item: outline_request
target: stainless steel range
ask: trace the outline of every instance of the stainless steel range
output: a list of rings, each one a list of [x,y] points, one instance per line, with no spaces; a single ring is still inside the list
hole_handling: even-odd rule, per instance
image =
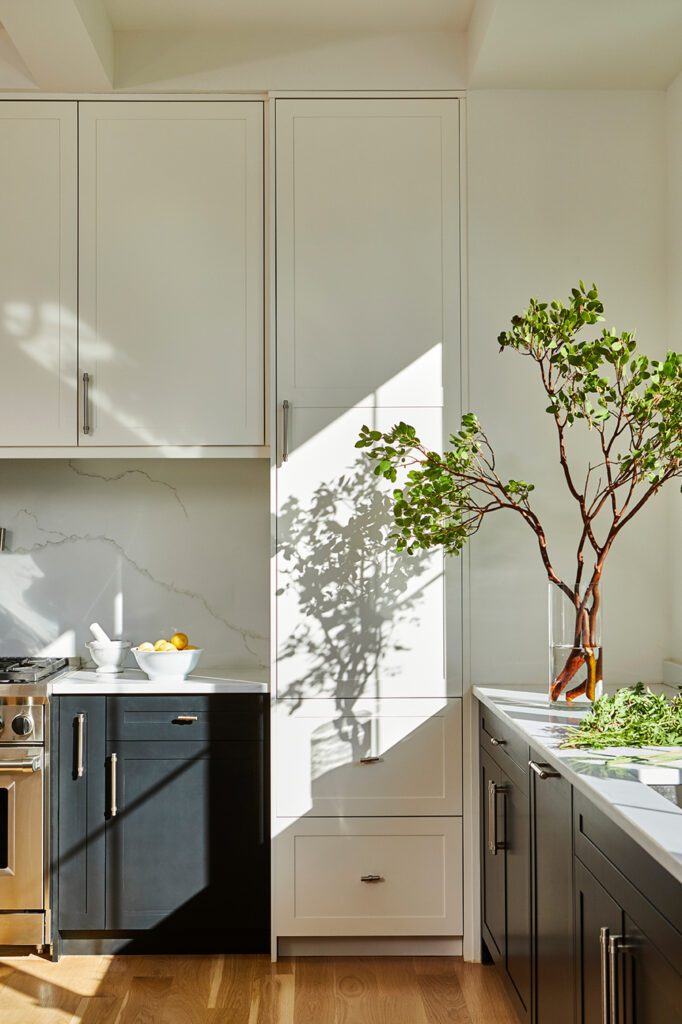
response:
[[[0,658],[0,945],[34,945],[41,948],[50,941],[49,864],[49,680],[67,667],[66,659],[55,658]]]

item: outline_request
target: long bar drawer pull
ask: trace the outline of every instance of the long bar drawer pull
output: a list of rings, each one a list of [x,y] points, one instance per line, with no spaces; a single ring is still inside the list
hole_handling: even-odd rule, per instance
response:
[[[359,763],[362,765],[370,765],[382,762],[383,758],[380,756],[368,756],[360,759]]]
[[[0,772],[35,772],[40,771],[41,765],[41,759],[39,755],[35,757],[11,760],[0,760]]]
[[[369,874],[361,876],[361,881],[364,883],[377,883],[381,882],[385,880],[382,875],[376,874]]]
[[[600,984],[601,1006],[601,1024],[610,1024],[609,1019],[609,929],[603,926],[600,930]]]
[[[85,713],[79,713],[76,718],[76,774],[77,778],[82,778],[85,772],[84,751],[84,735]]]
[[[619,969],[618,971],[619,952],[621,945],[622,936],[615,936],[611,935],[609,939],[609,991],[610,1013],[610,1024],[618,1024],[620,1015],[619,1012]]]
[[[507,741],[503,739],[490,736],[490,744],[494,746],[502,746],[506,745]]]
[[[528,765],[537,776],[541,779],[557,778],[561,777],[559,772],[554,771],[551,766],[545,763],[539,763],[529,759]]]
[[[117,816],[117,753],[112,753],[110,757],[110,817],[113,818]]]
[[[192,724],[198,720],[198,715],[183,714],[185,715],[179,715],[172,721],[176,724]]]
[[[83,434],[87,435],[91,433],[89,402],[89,391],[90,375],[85,371],[82,376],[83,392],[83,407],[82,430]]]
[[[282,451],[282,463],[287,462],[289,458],[289,417],[290,405],[289,401],[285,399],[282,403],[283,434]]]

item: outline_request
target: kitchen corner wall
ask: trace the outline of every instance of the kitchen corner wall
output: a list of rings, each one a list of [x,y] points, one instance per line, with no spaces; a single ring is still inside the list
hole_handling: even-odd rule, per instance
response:
[[[529,297],[566,297],[579,279],[597,282],[606,308],[607,324],[636,330],[643,350],[653,355],[663,355],[668,343],[666,276],[666,163],[665,94],[661,92],[579,91],[481,91],[468,94],[469,198],[469,335],[470,407],[477,412],[499,455],[498,468],[509,477],[535,482],[534,502],[548,528],[551,555],[564,572],[574,567],[579,518],[559,468],[555,437],[531,363],[508,351],[498,356],[496,338],[514,313],[526,308]],[[547,678],[547,584],[533,533],[511,514],[501,513],[486,524],[471,545],[471,678],[474,683],[520,683]],[[662,660],[670,655],[670,507],[665,496],[653,501],[615,544],[604,575],[604,639],[606,676],[615,685],[661,679]]]
[[[264,460],[145,460],[132,461],[57,460],[0,462],[0,525],[7,529],[7,550],[0,555],[0,654],[32,653],[85,654],[83,643],[90,638],[88,627],[93,620],[137,643],[184,630],[196,645],[206,648],[201,668],[257,669],[268,664],[269,577],[268,462]]]

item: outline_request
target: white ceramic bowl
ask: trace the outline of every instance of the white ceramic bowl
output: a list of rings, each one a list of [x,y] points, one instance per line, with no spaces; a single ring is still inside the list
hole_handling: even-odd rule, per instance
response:
[[[97,667],[97,674],[119,674],[122,670],[127,652],[131,649],[132,645],[129,641],[119,640],[114,640],[107,643],[96,641],[85,642],[85,645]]]
[[[140,669],[146,674],[151,681],[160,682],[172,682],[183,681],[196,667],[203,652],[203,649],[174,651],[142,651],[133,646],[132,652]]]

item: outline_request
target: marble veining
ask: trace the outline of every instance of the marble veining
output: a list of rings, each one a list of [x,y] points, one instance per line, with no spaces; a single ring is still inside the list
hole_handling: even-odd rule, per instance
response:
[[[0,464],[0,525],[7,527],[7,548],[0,556],[0,653],[53,653],[84,656],[89,623],[97,618],[107,630],[138,643],[182,629],[205,650],[202,667],[262,669],[268,664],[268,571],[269,545],[267,465],[253,460],[152,460],[141,464],[130,461],[5,461]]]

